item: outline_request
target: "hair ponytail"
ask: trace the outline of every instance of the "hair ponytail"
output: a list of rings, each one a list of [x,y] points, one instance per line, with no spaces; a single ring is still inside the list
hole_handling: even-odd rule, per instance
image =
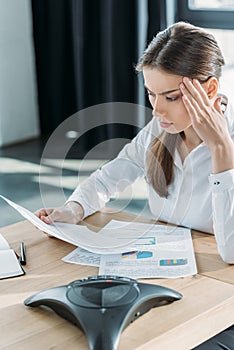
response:
[[[147,159],[147,178],[149,182],[158,194],[162,197],[168,197],[168,187],[172,182],[174,178],[174,156],[175,150],[181,142],[183,138],[183,132],[178,134],[169,134],[163,131],[160,135],[151,142],[148,152]]]

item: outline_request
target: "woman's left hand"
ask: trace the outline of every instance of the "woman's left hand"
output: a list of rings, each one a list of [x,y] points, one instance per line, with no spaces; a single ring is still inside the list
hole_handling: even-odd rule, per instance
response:
[[[206,144],[210,149],[214,146],[221,143],[230,138],[229,134],[226,120],[221,110],[221,97],[217,96],[215,100],[210,100],[206,92],[200,83],[195,79],[191,80],[187,77],[183,78],[183,82],[180,86],[182,94],[182,98],[186,109],[191,119],[192,125],[194,129],[198,135]]]

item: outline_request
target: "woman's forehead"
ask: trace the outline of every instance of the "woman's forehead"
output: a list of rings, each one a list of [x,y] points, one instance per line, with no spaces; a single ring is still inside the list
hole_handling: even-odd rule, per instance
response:
[[[169,73],[158,68],[145,67],[144,69],[143,67],[143,72],[145,83],[146,88],[157,91],[157,93],[161,93],[167,91],[178,89],[183,77],[181,76]]]

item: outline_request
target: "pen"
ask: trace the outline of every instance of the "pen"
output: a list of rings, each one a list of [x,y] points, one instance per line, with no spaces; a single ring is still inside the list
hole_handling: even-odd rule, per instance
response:
[[[21,265],[26,265],[26,259],[25,250],[25,246],[24,242],[21,242],[21,246],[20,248],[21,252],[20,257],[20,261]]]

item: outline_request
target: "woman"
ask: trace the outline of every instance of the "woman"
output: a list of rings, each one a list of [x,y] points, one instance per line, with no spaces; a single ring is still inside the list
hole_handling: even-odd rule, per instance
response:
[[[216,239],[219,252],[223,260],[228,263],[234,263],[234,117],[226,97],[219,93],[219,81],[224,63],[222,54],[214,37],[202,29],[183,22],[178,22],[159,33],[150,43],[137,64],[136,70],[143,72],[145,84],[154,117],[139,133],[132,142],[125,146],[116,159],[105,165],[90,176],[82,185],[78,186],[66,203],[60,208],[38,210],[36,215],[48,224],[54,221],[76,223],[101,208],[115,192],[122,191],[128,185],[144,175],[148,184],[150,210],[156,219],[214,234]],[[197,349],[222,349],[221,345],[227,349],[234,340],[233,327],[220,335],[199,346]]]
[[[125,146],[116,159],[110,162],[94,173],[75,190],[64,206],[54,209],[41,209],[36,213],[44,222],[59,221],[76,223],[101,208],[115,192],[121,191],[140,176],[145,176],[149,186],[149,203],[152,213],[156,219],[215,234],[220,255],[226,263],[234,263],[234,121],[234,117],[225,97],[219,93],[219,80],[224,62],[222,54],[213,36],[202,29],[180,21],[159,33],[152,41],[140,59],[136,69],[143,72],[146,88],[153,111],[153,119],[136,137],[131,143]]]

